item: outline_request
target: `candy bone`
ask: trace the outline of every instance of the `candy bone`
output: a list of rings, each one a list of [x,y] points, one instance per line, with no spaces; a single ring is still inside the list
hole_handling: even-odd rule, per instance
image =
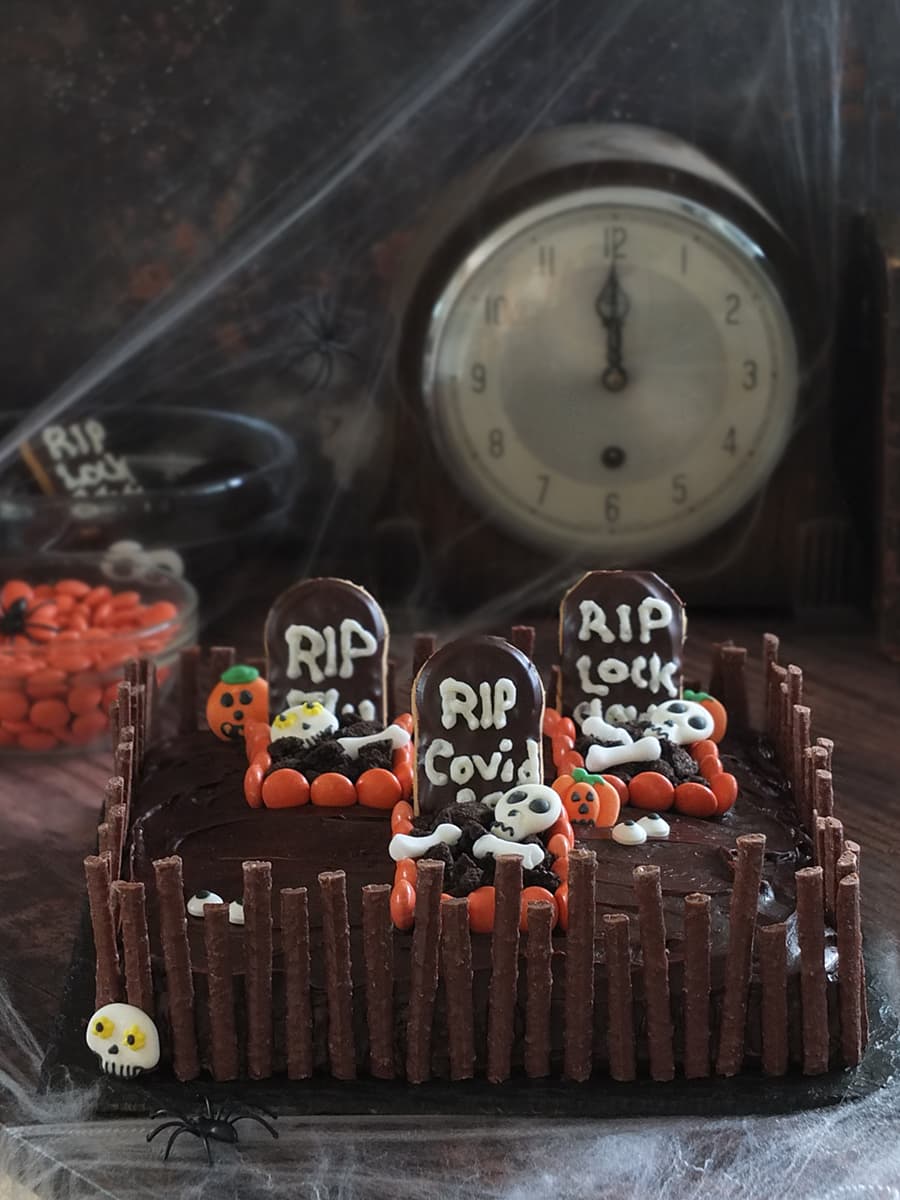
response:
[[[335,739],[351,759],[358,759],[360,748],[383,741],[390,741],[392,749],[398,749],[408,745],[411,739],[411,735],[397,724],[391,724],[382,731],[371,735],[352,737],[342,737]]]
[[[608,747],[593,745],[588,749],[585,759],[585,767],[591,773],[601,773],[612,767],[641,762],[652,762],[660,758],[661,752],[660,742],[656,737],[648,736],[630,744]]]
[[[543,847],[534,843],[521,844],[498,837],[490,832],[476,839],[473,848],[473,854],[476,859],[506,854],[522,858],[525,869],[533,870],[543,862],[545,855]]]
[[[389,854],[392,860],[396,862],[409,858],[417,859],[425,856],[427,851],[440,844],[455,845],[463,835],[463,829],[450,823],[441,823],[431,834],[424,836],[417,836],[405,834],[395,834],[389,844]]]

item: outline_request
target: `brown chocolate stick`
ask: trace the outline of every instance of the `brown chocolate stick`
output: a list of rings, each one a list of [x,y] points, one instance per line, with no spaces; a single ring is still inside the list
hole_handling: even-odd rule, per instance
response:
[[[592,1068],[594,993],[594,966],[596,854],[592,851],[574,848],[569,855],[568,894],[569,919],[566,937],[565,982],[564,1076],[579,1083],[590,1079]]]
[[[273,1043],[272,993],[273,924],[272,919],[272,868],[269,862],[249,861],[243,863],[244,943],[245,992],[247,1016],[247,1071],[251,1079],[265,1079],[272,1075]]]
[[[772,1076],[784,1075],[788,1070],[789,1058],[786,927],[783,923],[761,927],[758,932],[758,953],[761,996],[762,1067],[765,1074]]]
[[[739,1072],[744,1058],[745,1029],[760,885],[766,840],[763,834],[750,834],[737,838],[737,855],[729,915],[729,940],[726,954],[725,983],[720,1024],[720,1035],[716,1070],[719,1075],[732,1076]]]
[[[633,875],[638,911],[642,953],[648,1048],[651,1077],[655,1080],[668,1080],[674,1077],[673,1031],[668,972],[668,958],[659,866],[641,865],[634,868]]]
[[[792,709],[790,698],[790,688],[786,678],[786,682],[779,684],[779,718],[778,722],[779,732],[779,751],[778,762],[785,774],[789,774],[790,750],[792,739],[791,719]]]
[[[824,936],[825,922],[823,872],[822,867],[808,867],[795,872],[797,895],[797,930],[801,960],[801,982],[803,1061],[804,1074],[818,1074],[827,1071],[829,1063],[829,1034],[827,1004],[827,981],[824,964],[825,941]]]
[[[346,889],[346,877],[343,871],[321,872],[318,877],[322,904],[322,929],[328,1013],[328,1049],[332,1075],[337,1079],[350,1080],[356,1078],[355,1046],[353,1028],[353,1009],[350,935]]]
[[[686,1078],[702,1078],[710,1075],[710,1034],[711,947],[710,932],[710,897],[704,894],[693,893],[685,896],[684,907],[684,1072]]]
[[[839,960],[838,972],[842,1054],[845,1067],[855,1067],[861,1060],[864,1048],[861,1005],[864,987],[859,886],[859,877],[854,873],[841,879],[837,886],[836,908],[837,912],[837,940]]]
[[[370,1056],[370,1072],[377,1079],[393,1079],[395,1074],[393,1039],[394,1025],[394,964],[393,931],[390,910],[391,885],[387,884],[375,884],[362,887],[363,942],[366,980],[366,1001]]]
[[[724,702],[724,692],[723,651],[725,647],[733,644],[730,639],[712,644],[712,654],[708,691],[718,699]]]
[[[121,879],[122,858],[125,838],[126,814],[126,808],[124,804],[117,804],[110,808],[107,815],[107,821],[109,828],[109,833],[112,879]]]
[[[536,636],[536,628],[532,625],[512,625],[510,632],[510,643],[520,649],[528,658],[533,659]]]
[[[209,651],[208,670],[209,668],[208,688],[211,689],[219,681],[222,674],[236,663],[236,649],[232,646],[212,646]]]
[[[445,898],[441,905],[441,968],[446,1002],[450,1072],[452,1081],[473,1078],[475,1059],[473,1005],[473,971],[467,898],[458,898]]]
[[[629,925],[628,915],[617,913],[603,915],[608,987],[608,1051],[610,1076],[615,1080],[627,1082],[636,1079],[636,1050],[634,1024]]]
[[[809,827],[814,800],[807,787],[806,763],[805,754],[810,747],[811,729],[811,710],[806,705],[797,705],[793,707],[792,720],[792,741],[789,765],[791,783],[796,799],[798,811],[805,826]]]
[[[491,974],[489,986],[487,1043],[487,1077],[490,1082],[499,1083],[508,1078],[511,1068],[511,1056],[515,1030],[515,1011],[518,975],[519,930],[522,882],[522,859],[514,856],[502,855],[497,857],[495,871],[495,912],[491,946]]]
[[[134,780],[134,745],[133,740],[129,738],[130,727],[124,727],[121,732],[122,740],[115,750],[114,761],[116,774],[123,778],[123,803],[130,809]]]
[[[435,860],[420,860],[417,865],[415,919],[411,950],[407,1039],[406,1078],[409,1083],[423,1083],[431,1077],[431,1037],[439,971],[440,911],[444,864]]]
[[[834,744],[833,740],[823,737],[817,737],[816,742],[816,746],[824,751],[825,755],[825,760],[822,768],[831,772],[832,767]]]
[[[124,804],[124,781],[121,776],[114,776],[108,780],[105,786],[104,797],[104,819],[108,819],[109,812],[112,807]]]
[[[282,941],[284,963],[286,1007],[287,1074],[289,1079],[305,1079],[312,1075],[314,1067],[313,1044],[313,1021],[310,988],[310,939],[307,888],[283,888],[280,893]]]
[[[200,1068],[194,1018],[194,992],[183,885],[182,862],[180,857],[174,856],[154,862],[161,941],[168,989],[169,1011],[173,1050],[173,1067],[176,1077],[183,1082],[193,1079],[199,1074]]]
[[[109,744],[114,748],[118,745],[120,738],[120,730],[121,722],[118,701],[117,698],[110,703],[108,711],[108,719],[110,736],[110,740]]]
[[[111,831],[108,822],[102,822],[97,828],[98,854],[106,859],[108,863],[111,863]]]
[[[814,861],[815,865],[824,866],[826,856],[825,843],[826,818],[818,815],[818,811],[814,810],[813,834],[814,850]]]
[[[780,754],[781,724],[781,685],[786,683],[786,669],[776,663],[771,663],[769,670],[767,693],[768,697],[767,712],[767,732],[776,752],[776,757]]]
[[[392,716],[400,711],[406,711],[409,706],[407,701],[398,711],[396,696],[397,662],[395,658],[389,657],[386,663],[385,688],[385,698],[388,715]]]
[[[858,861],[856,856],[852,851],[845,849],[839,858],[836,865],[836,881],[838,885],[842,879],[851,874],[857,874],[858,870]]]
[[[833,780],[832,773],[828,770],[816,769],[814,779],[814,804],[816,809],[821,816],[830,817],[834,815]]]
[[[85,858],[84,864],[96,960],[95,977],[95,1009],[121,999],[121,985],[117,944],[110,897],[110,870],[108,857],[102,854]]]
[[[734,730],[743,731],[749,728],[749,702],[746,673],[747,653],[746,648],[732,645],[724,645],[721,650],[720,660],[722,677],[722,695],[719,697],[725,706],[728,716],[729,724]]]
[[[179,655],[178,678],[178,705],[179,721],[178,725],[180,733],[190,733],[196,731],[198,724],[200,647],[192,646],[181,650]]]
[[[231,961],[229,907],[225,902],[204,905],[203,927],[207,966],[208,1010],[211,1068],[214,1080],[225,1081],[236,1079],[239,1074],[239,1057],[234,1004],[234,980]]]
[[[543,1078],[550,1074],[551,1052],[552,950],[552,933],[555,907],[550,901],[529,901],[527,908],[527,938],[526,951],[527,975],[524,1064],[528,1078]]]
[[[864,1050],[868,1042],[869,1024],[865,972],[865,962],[863,958],[860,964],[860,979],[861,1031],[862,1043]],[[856,863],[855,873],[860,876],[861,850],[859,844],[851,839],[844,839],[844,854],[849,853],[854,856]]]
[[[834,817],[825,817],[823,857],[825,907],[826,917],[832,922],[836,912],[837,863],[843,852],[843,824]]]
[[[418,632],[413,634],[412,676],[414,680],[424,663],[434,654],[437,643],[436,635],[431,632]]]
[[[154,1014],[154,1000],[150,948],[146,913],[144,884],[139,882],[128,882],[120,879],[111,884],[122,934],[126,994],[128,1003],[139,1008],[152,1018]]]
[[[777,665],[780,644],[777,636],[771,633],[764,633],[762,639],[762,667],[763,693],[762,697],[764,712],[764,720],[763,727],[771,736],[771,719],[770,706],[771,702],[770,669],[772,665]]]

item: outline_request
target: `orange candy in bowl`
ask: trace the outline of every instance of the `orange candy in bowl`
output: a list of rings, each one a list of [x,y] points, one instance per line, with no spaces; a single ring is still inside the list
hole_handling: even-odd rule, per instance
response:
[[[95,562],[78,559],[59,564],[66,572],[53,573],[45,564],[40,571],[20,567],[14,575],[7,567],[0,578],[0,750],[38,753],[89,746],[102,741],[108,730],[108,712],[128,660],[142,655],[155,660],[161,689],[180,648],[193,643],[196,631],[196,596],[189,584],[162,571],[150,572],[142,581],[125,589],[108,582]]]

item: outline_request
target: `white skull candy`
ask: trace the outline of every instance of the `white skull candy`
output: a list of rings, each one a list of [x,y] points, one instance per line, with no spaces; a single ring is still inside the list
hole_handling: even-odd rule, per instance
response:
[[[673,744],[684,746],[709,738],[714,728],[714,721],[710,712],[697,702],[680,699],[675,699],[652,705],[646,710],[644,717],[650,723],[649,728],[655,734],[666,738]]]
[[[494,808],[494,819],[491,830],[494,835],[510,842],[519,842],[527,837],[546,831],[558,820],[562,812],[562,802],[559,794],[549,787],[541,784],[522,784],[505,793],[498,799]]]
[[[105,1073],[128,1078],[152,1070],[158,1065],[160,1054],[159,1036],[155,1023],[140,1009],[127,1003],[111,1003],[98,1009],[91,1018],[86,1031],[86,1044],[96,1054]]]
[[[295,737],[307,746],[311,745],[323,736],[334,732],[338,727],[338,719],[329,709],[317,701],[307,701],[287,709],[276,716],[271,726],[271,739],[274,741],[284,737]]]

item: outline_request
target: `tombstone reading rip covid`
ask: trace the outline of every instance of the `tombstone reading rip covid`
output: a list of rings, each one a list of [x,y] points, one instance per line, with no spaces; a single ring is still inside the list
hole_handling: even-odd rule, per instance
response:
[[[413,709],[417,758],[414,798],[416,812],[435,812],[454,802],[481,800],[508,790],[515,783],[543,783],[541,731],[544,707],[544,688],[534,665],[524,653],[499,637],[471,636],[447,644],[429,658],[418,673],[413,685]]]
[[[645,711],[649,706],[681,695],[685,617],[684,605],[675,592],[654,573],[643,571],[593,571],[583,576],[563,597],[560,610],[560,705],[563,712],[580,720],[590,702],[600,699],[604,714],[621,706],[631,719]]]
[[[271,711],[274,715],[305,700],[317,700],[338,716],[348,712],[366,720],[386,724],[386,685],[388,630],[382,609],[366,590],[348,581],[331,578],[317,578],[298,582],[279,596],[270,610],[265,625],[265,643]]]

